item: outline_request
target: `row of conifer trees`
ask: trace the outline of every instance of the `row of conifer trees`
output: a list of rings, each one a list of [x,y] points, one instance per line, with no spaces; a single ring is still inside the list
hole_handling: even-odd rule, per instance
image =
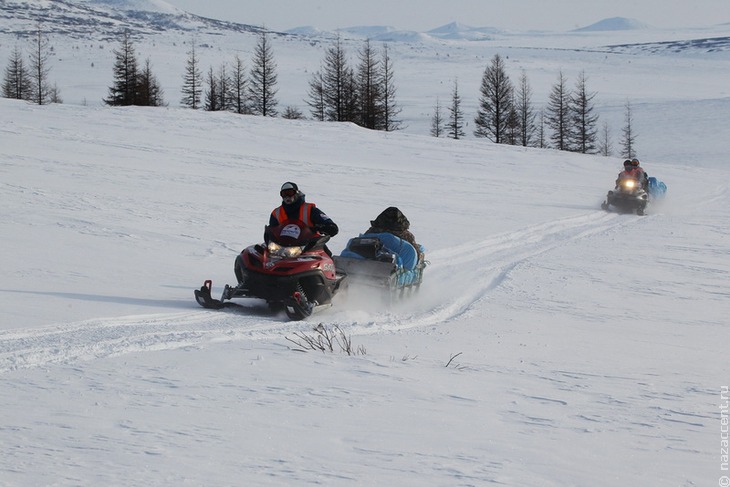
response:
[[[544,107],[538,111],[532,99],[532,89],[524,70],[516,84],[508,76],[505,60],[497,53],[484,71],[481,82],[473,135],[497,143],[612,155],[610,130],[606,123],[599,129],[594,100],[597,94],[588,90],[586,73],[581,72],[572,90],[561,70]],[[320,68],[309,80],[306,102],[313,120],[351,122],[369,129],[390,131],[402,128],[396,96],[394,68],[387,43],[378,51],[367,39],[357,53],[355,67],[351,65],[342,42],[339,38],[326,51]],[[249,68],[238,55],[230,66],[223,64],[215,71],[212,66],[203,75],[199,51],[194,43],[187,54],[180,104],[189,108],[296,119],[306,117],[297,107],[288,106],[281,110],[277,99],[277,67],[269,34],[261,31]],[[110,106],[165,106],[164,93],[148,59],[140,66],[130,34],[125,32],[118,48],[114,50],[113,83],[103,101]],[[20,50],[16,47],[6,68],[2,88],[3,97],[28,100],[40,104],[61,102],[59,89],[48,82],[49,66],[48,59],[53,50],[39,28],[33,40],[29,63],[25,64]],[[454,80],[451,96],[445,107],[437,98],[431,121],[430,135],[457,139],[465,137],[465,122],[457,80]],[[623,157],[635,157],[635,137],[631,107],[627,100],[624,126],[621,131],[620,152]]]

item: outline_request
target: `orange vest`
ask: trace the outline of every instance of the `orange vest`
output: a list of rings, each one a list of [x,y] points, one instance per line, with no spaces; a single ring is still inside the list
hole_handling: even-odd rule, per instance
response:
[[[316,206],[312,203],[304,202],[300,207],[299,211],[298,220],[299,220],[309,227],[312,225],[311,219],[311,215],[312,209]],[[272,216],[280,223],[289,218],[288,217],[282,205],[272,211]]]

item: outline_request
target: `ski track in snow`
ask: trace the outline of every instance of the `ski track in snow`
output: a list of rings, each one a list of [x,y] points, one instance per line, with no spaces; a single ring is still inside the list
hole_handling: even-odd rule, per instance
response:
[[[642,220],[594,210],[590,213],[544,223],[497,235],[483,241],[466,243],[458,247],[435,251],[427,256],[430,261],[421,291],[390,311],[370,316],[366,323],[343,320],[339,314],[334,314],[335,321],[327,322],[327,311],[313,315],[308,322],[282,322],[282,316],[261,316],[253,307],[250,314],[232,307],[222,311],[197,310],[183,313],[104,318],[22,331],[14,330],[0,331],[0,374],[19,369],[57,364],[67,364],[130,353],[196,347],[217,341],[278,339],[310,327],[314,320],[338,326],[352,335],[402,330],[450,321],[468,313],[506,279],[510,272],[522,263],[566,243],[609,231],[613,228],[631,224]],[[456,279],[445,293],[430,286]],[[427,299],[436,292],[439,299]],[[468,283],[466,290],[459,288]]]

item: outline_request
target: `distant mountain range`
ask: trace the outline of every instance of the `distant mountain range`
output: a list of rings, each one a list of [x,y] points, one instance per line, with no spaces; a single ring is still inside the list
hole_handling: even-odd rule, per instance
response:
[[[646,24],[635,19],[631,19],[622,17],[614,17],[606,19],[600,21],[585,27],[573,30],[573,32],[589,32],[612,31],[641,30],[651,28]]]
[[[189,13],[175,7],[163,0],[0,0],[0,34],[26,37],[35,32],[40,22],[44,32],[73,38],[103,40],[116,42],[122,32],[127,31],[134,35],[152,35],[175,31],[220,35],[233,32],[244,32],[257,33],[266,29],[259,26],[211,19]],[[374,41],[422,43],[434,40],[456,40],[477,41],[494,39],[512,34],[492,27],[474,27],[455,22],[424,32],[406,31],[388,26],[356,26],[332,32],[324,31],[311,27],[298,27],[278,34],[288,36],[304,37],[319,41],[342,36],[354,39],[370,39]],[[723,36],[700,39],[605,46],[608,50],[625,52],[632,50],[659,52],[678,52],[696,50],[711,52],[730,50],[730,37]],[[580,33],[647,30],[652,28],[638,20],[621,17],[613,17],[570,32]]]
[[[120,32],[127,30],[135,34],[153,34],[168,30],[191,31],[210,33],[230,31],[237,32],[260,32],[262,27],[246,24],[216,20],[194,15],[177,8],[162,0],[0,0],[0,32],[24,36],[36,31],[39,21],[47,31],[74,37],[117,38]],[[425,32],[404,31],[388,26],[361,26],[342,29],[337,32],[325,32],[312,27],[299,27],[288,30],[284,34],[312,37],[328,38],[344,34],[380,41],[396,41],[415,42],[429,38],[449,40],[488,40],[504,32],[492,27],[475,27],[453,22]],[[636,20],[617,17],[601,21],[576,31],[624,30],[648,28],[648,26]]]

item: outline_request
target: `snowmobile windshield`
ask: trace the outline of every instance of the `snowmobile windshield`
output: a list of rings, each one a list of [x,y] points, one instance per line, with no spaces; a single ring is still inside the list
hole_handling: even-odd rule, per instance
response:
[[[297,220],[286,220],[277,226],[270,227],[271,241],[275,242],[282,247],[288,247],[303,246],[307,244],[311,239],[315,237],[315,233],[306,225],[302,222]]]

